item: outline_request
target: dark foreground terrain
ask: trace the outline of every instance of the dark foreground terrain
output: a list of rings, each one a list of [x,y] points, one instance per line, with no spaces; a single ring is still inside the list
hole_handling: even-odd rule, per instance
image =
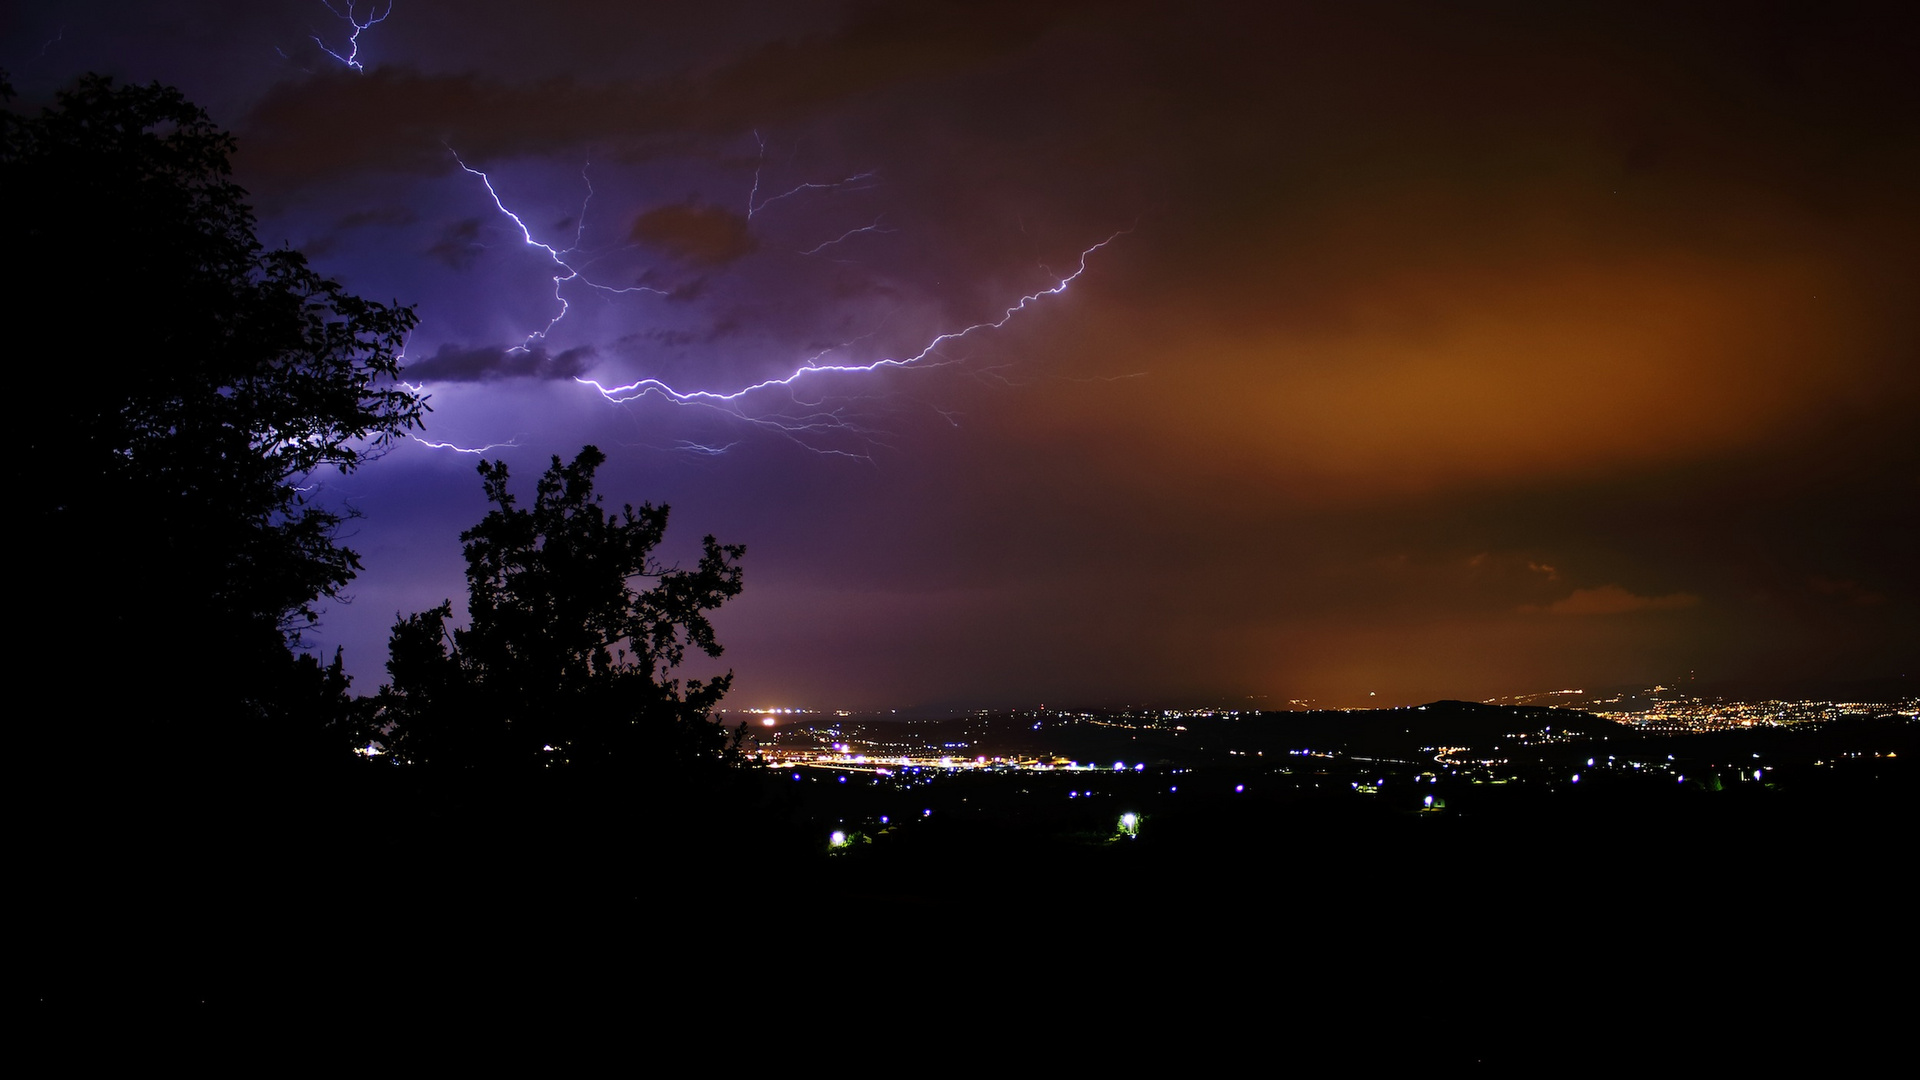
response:
[[[1685,780],[1641,769],[1585,770],[1581,781],[1545,758],[1503,777],[1446,774],[1430,760],[1329,756],[1093,773],[976,772],[931,780],[829,770],[735,771],[694,781],[554,772],[488,778],[343,764],[337,769],[245,781],[199,774],[148,780],[134,800],[104,792],[29,816],[22,972],[37,1011],[58,1015],[167,1017],[210,1032],[266,1014],[344,1022],[451,1015],[605,1016],[664,1037],[753,1045],[1021,1048],[1069,1059],[1218,1061],[1252,1053],[1269,1064],[1477,1063],[1547,1069],[1574,1063],[1866,1061],[1893,1044],[1912,1013],[1913,722],[1882,717],[1790,736],[1714,735],[1660,743],[1702,757],[1767,761],[1761,780],[1740,780],[1731,765]]]

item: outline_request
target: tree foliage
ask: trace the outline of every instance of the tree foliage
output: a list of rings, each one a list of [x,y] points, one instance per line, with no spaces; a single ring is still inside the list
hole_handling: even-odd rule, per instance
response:
[[[665,535],[670,508],[648,504],[608,514],[593,489],[594,473],[606,458],[589,445],[568,465],[556,456],[537,484],[532,507],[522,508],[510,491],[504,462],[483,463],[478,470],[493,511],[462,535],[467,569],[469,626],[448,632],[452,603],[399,619],[392,632],[388,670],[392,682],[382,693],[383,740],[402,759],[459,765],[544,763],[581,765],[618,762],[656,767],[721,759],[729,749],[724,733],[710,721],[712,709],[731,684],[731,673],[706,681],[673,677],[690,647],[715,658],[723,653],[707,614],[741,592],[741,547],[705,537],[700,561],[691,571],[663,566],[653,555]]]
[[[10,197],[4,235],[21,273],[11,290],[9,324],[30,409],[24,410],[26,531],[45,547],[45,574],[29,591],[55,672],[78,681],[110,656],[134,681],[200,677],[230,704],[252,713],[290,660],[286,645],[315,620],[318,601],[338,595],[360,565],[354,552],[337,541],[343,514],[310,501],[308,479],[325,467],[350,472],[422,421],[425,400],[398,382],[401,351],[416,318],[410,309],[363,300],[312,270],[298,252],[262,246],[244,193],[230,178],[234,140],[173,88],[124,86],[89,75],[35,117],[0,111],[0,186]]]

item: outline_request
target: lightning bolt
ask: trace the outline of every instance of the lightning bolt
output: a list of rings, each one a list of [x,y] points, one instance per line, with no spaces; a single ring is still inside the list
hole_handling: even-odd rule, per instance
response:
[[[726,413],[729,417],[780,434],[816,452],[870,461],[868,454],[823,447],[816,439],[850,435],[870,446],[881,442],[881,434],[857,424],[844,409],[801,398],[799,388],[824,376],[869,374],[888,369],[926,369],[961,363],[941,351],[969,337],[1001,329],[1035,305],[1064,293],[1086,272],[1090,258],[1129,230],[1121,230],[1080,251],[1076,267],[1049,286],[1017,298],[994,317],[939,334],[909,354],[856,363],[823,363],[828,355],[850,348],[852,341],[820,351],[784,374],[728,388],[681,388],[655,376],[611,386],[593,378],[575,377],[576,382],[592,389],[612,404],[627,405],[653,394],[679,405],[702,406]],[[534,342],[548,337],[571,311],[566,288],[573,282],[609,295],[645,293],[667,297],[667,290],[640,285],[616,286],[590,280],[581,268],[593,257],[581,248],[587,210],[594,194],[587,166],[580,172],[587,191],[578,216],[572,246],[563,248],[536,238],[523,217],[508,206],[488,173],[469,165],[449,146],[449,152],[462,171],[479,179],[495,209],[515,226],[525,245],[539,251],[551,263],[556,313],[543,328],[527,334],[513,352],[527,351]],[[802,183],[776,195],[761,198],[766,143],[755,131],[760,156],[747,202],[748,218],[778,202],[807,192],[840,189],[874,180],[876,172],[861,172],[837,181]],[[863,233],[892,233],[879,219],[798,253],[812,255]],[[782,392],[791,406],[772,413],[746,410],[749,397]],[[675,449],[702,456],[722,455],[738,443],[715,446],[683,440]],[[441,444],[424,444],[471,454],[482,451]],[[950,423],[956,422],[952,414],[940,413]]]
[[[764,167],[766,144],[756,129],[753,134],[759,149],[754,178],[747,201],[746,216],[749,221],[769,205],[810,190],[832,190],[875,179],[878,174],[873,171],[867,171],[850,176],[838,181],[802,183],[778,195],[771,196],[764,200],[758,199]]]
[[[697,404],[721,407],[734,406],[753,394],[778,389],[791,390],[804,381],[831,374],[863,374],[889,369],[923,368],[958,362],[937,356],[942,348],[970,336],[1003,328],[1026,310],[1050,297],[1061,295],[1086,272],[1090,257],[1124,234],[1117,232],[1081,251],[1076,268],[1049,287],[1023,296],[1007,306],[996,318],[984,320],[937,335],[912,354],[860,363],[827,364],[818,362],[825,353],[815,355],[786,374],[726,390],[677,388],[660,379],[650,377],[619,386],[607,386],[593,379],[578,377],[574,381],[590,387],[614,404],[626,404],[650,395],[658,395],[678,404]],[[834,412],[776,421],[741,415],[755,423],[776,423],[788,433],[829,428],[844,430],[848,425]]]
[[[878,175],[871,171],[850,176],[838,181],[802,183],[778,195],[771,196],[755,205],[750,202],[747,216],[749,220],[770,205],[807,191],[839,189],[874,179]],[[758,187],[758,177],[754,189]]]
[[[445,450],[457,453],[473,455],[481,455],[496,449],[518,447],[517,439],[474,448],[465,447],[450,443],[430,441],[416,438],[414,441],[427,448],[438,450]]]
[[[869,374],[886,369],[925,369],[960,364],[962,359],[940,355],[943,348],[969,337],[1003,328],[1035,305],[1066,292],[1087,270],[1091,257],[1126,233],[1123,229],[1081,251],[1074,271],[1060,277],[1052,286],[1021,296],[1001,310],[998,316],[940,334],[912,353],[860,363],[822,363],[824,357],[852,343],[817,353],[785,374],[728,389],[682,389],[656,377],[611,387],[591,378],[576,377],[575,381],[596,391],[609,402],[624,406],[654,394],[675,404],[709,408],[782,437],[817,454],[873,463],[872,449],[886,445],[885,433],[857,422],[844,408],[829,408],[817,401],[802,401],[798,391],[817,376]],[[802,413],[748,412],[748,399],[757,395],[784,391],[786,399],[809,410]],[[717,456],[737,444],[717,448],[683,442],[681,451]],[[856,451],[825,444],[828,440],[851,438],[865,449]],[[958,413],[931,406],[950,426],[959,426]]]
[[[825,249],[841,243],[856,235],[867,233],[891,233],[895,230],[883,227],[880,220],[876,219],[874,223],[867,226],[851,229],[839,236],[798,253],[804,256],[810,256],[816,254]]]
[[[353,27],[348,38],[348,51],[343,55],[329,48],[317,34],[309,35],[315,44],[330,56],[352,70],[363,71],[364,67],[357,59],[360,35],[370,28],[383,22],[392,14],[394,0],[388,0],[385,7],[376,15],[371,13],[374,4],[369,5],[369,16],[363,21],[355,12],[354,0],[346,0],[344,12],[331,0],[320,0],[330,12]]]
[[[585,215],[593,194],[587,166],[583,166],[581,176],[588,189],[577,219],[574,246],[562,250],[536,239],[523,219],[505,205],[488,174],[468,165],[449,147],[461,169],[480,179],[496,209],[515,224],[526,245],[544,253],[556,271],[553,277],[554,296],[560,310],[543,328],[526,335],[521,344],[509,351],[518,352],[526,351],[534,341],[546,338],[568,313],[570,305],[563,292],[567,283],[577,281],[586,286],[611,295],[645,293],[666,296],[665,290],[640,285],[617,287],[591,281],[568,260],[580,251],[579,244],[585,225]]]
[[[565,286],[572,281],[609,295],[645,293],[667,297],[668,290],[638,285],[618,287],[591,280],[570,260],[582,252],[580,246],[585,227],[587,210],[594,193],[589,175],[590,163],[582,168],[581,177],[587,191],[576,219],[576,229],[573,246],[563,249],[536,239],[523,218],[507,206],[487,173],[468,165],[450,145],[449,151],[461,169],[480,180],[497,211],[513,223],[526,245],[542,252],[554,267],[554,298],[560,309],[544,327],[525,336],[514,352],[526,351],[534,341],[545,339],[566,316],[571,306],[565,295]],[[761,151],[748,201],[748,220],[769,205],[808,191],[838,189],[873,179],[877,175],[872,171],[862,172],[838,181],[802,183],[780,194],[759,201],[758,196],[764,162],[765,143],[757,131],[753,134]],[[892,232],[876,220],[873,224],[851,230],[800,254],[810,255],[865,232]]]

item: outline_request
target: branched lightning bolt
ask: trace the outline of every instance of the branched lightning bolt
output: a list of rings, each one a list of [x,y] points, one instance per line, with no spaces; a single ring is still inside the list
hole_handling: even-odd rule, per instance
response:
[[[465,447],[450,443],[428,441],[423,439],[415,439],[418,444],[431,449],[440,450],[446,450],[458,453],[474,455],[480,455],[499,448],[518,446],[517,439],[474,448]]]
[[[748,218],[751,219],[757,198],[764,163],[765,149],[765,142],[756,129],[753,133],[759,151],[754,174],[754,178],[747,202]]]
[[[880,219],[876,219],[872,224],[862,227],[851,229],[839,236],[798,253],[804,256],[810,256],[843,242],[858,234],[869,233],[892,233],[894,230],[882,226]]]
[[[803,183],[778,195],[771,196],[755,205],[750,203],[747,216],[750,221],[759,211],[774,203],[810,190],[832,190],[874,179],[878,175],[874,172],[870,171],[849,176],[838,181]],[[756,191],[758,185],[756,177]]]
[[[592,281],[584,276],[582,271],[569,262],[568,258],[578,252],[587,208],[594,192],[585,166],[581,175],[587,186],[587,193],[578,216],[574,246],[560,249],[535,239],[523,219],[505,205],[487,173],[469,166],[449,147],[461,169],[481,180],[496,208],[518,228],[526,245],[544,252],[557,271],[553,277],[555,299],[560,306],[557,314],[540,330],[527,334],[520,345],[514,347],[513,352],[526,351],[532,342],[545,338],[570,310],[570,305],[563,292],[567,282],[577,281],[586,286],[611,295],[638,293],[668,295],[665,290],[640,285],[617,287]]]
[[[1123,234],[1116,233],[1082,251],[1076,268],[1049,287],[1021,297],[994,319],[981,321],[934,337],[918,351],[903,357],[891,357],[858,364],[820,364],[820,353],[785,375],[766,379],[731,390],[681,390],[653,377],[610,388],[595,380],[577,377],[575,381],[591,387],[612,403],[623,404],[654,393],[680,404],[731,404],[758,392],[775,388],[791,388],[811,376],[834,373],[843,374],[871,373],[882,369],[928,367],[955,361],[934,359],[942,347],[976,333],[1002,328],[1031,306],[1049,297],[1062,294],[1086,271],[1089,258]]]
[[[498,442],[478,447],[467,447],[448,442],[438,442],[415,436],[412,440],[415,444],[431,449],[478,456],[497,449],[518,447],[517,437],[504,442]],[[424,397],[427,384],[415,384],[401,380],[398,384],[414,394]]]
[[[731,419],[775,432],[819,453],[871,460],[868,454],[819,446],[817,438],[850,434],[869,446],[881,443],[880,433],[863,428],[842,408],[803,399],[798,389],[815,375],[858,375],[890,368],[923,369],[961,363],[960,359],[942,355],[943,349],[970,336],[1002,328],[1035,304],[1063,293],[1087,271],[1089,258],[1128,231],[1123,229],[1081,251],[1076,267],[1048,287],[1020,297],[994,317],[937,335],[913,353],[859,363],[822,363],[827,355],[850,347],[850,342],[819,352],[785,374],[728,389],[699,388],[683,389],[653,376],[615,387],[583,376],[574,380],[593,389],[610,402],[624,405],[653,394],[677,404],[699,406],[726,413]],[[516,226],[525,245],[540,250],[553,267],[554,298],[559,310],[543,328],[528,334],[511,352],[526,352],[535,341],[546,338],[571,310],[565,288],[571,281],[610,295],[645,293],[667,296],[666,290],[641,285],[615,286],[588,279],[581,260],[586,211],[594,193],[586,167],[580,175],[587,188],[571,247],[563,248],[536,239],[523,217],[508,207],[487,172],[468,165],[451,146],[447,147],[462,171],[479,179],[497,211]],[[746,207],[749,219],[772,204],[806,192],[838,189],[872,180],[878,174],[864,171],[837,181],[803,183],[776,195],[760,198],[766,142],[754,132],[760,153]],[[786,408],[774,413],[746,410],[745,403],[751,396],[781,392],[796,409]],[[865,232],[892,232],[879,219],[798,253],[810,256]],[[709,456],[724,454],[737,443],[714,446],[684,440],[675,449],[688,453]],[[431,447],[478,454],[495,447],[472,449],[444,444],[424,443]],[[941,413],[952,424],[955,417]]]
[[[327,47],[317,34],[310,35],[311,39],[327,54],[350,69],[361,72],[365,68],[357,59],[360,34],[384,21],[392,14],[394,0],[388,0],[384,8],[376,15],[371,13],[373,5],[369,5],[369,16],[363,21],[355,12],[354,0],[346,0],[344,12],[331,0],[321,0],[331,13],[351,26],[352,30],[348,38],[348,50],[344,56]]]
[[[832,190],[875,179],[878,174],[872,170],[849,176],[839,181],[802,183],[780,194],[762,200],[758,197],[764,166],[765,142],[757,130],[753,132],[759,151],[753,181],[747,202],[746,217],[750,221],[769,205],[810,190]]]

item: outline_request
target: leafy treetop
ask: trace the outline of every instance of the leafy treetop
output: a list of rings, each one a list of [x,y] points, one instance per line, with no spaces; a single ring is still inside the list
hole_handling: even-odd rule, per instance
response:
[[[0,109],[0,186],[10,201],[0,232],[19,269],[10,288],[10,336],[28,409],[20,417],[27,510],[21,523],[44,555],[27,595],[41,641],[30,661],[44,680],[85,686],[118,725],[149,722],[155,684],[192,685],[210,712],[231,720],[260,720],[290,659],[286,645],[315,621],[320,600],[337,596],[359,567],[357,554],[337,541],[344,513],[309,501],[307,478],[327,466],[349,472],[422,423],[426,401],[398,381],[403,344],[416,319],[411,309],[364,300],[314,271],[296,251],[263,247],[244,193],[230,178],[234,140],[172,87],[116,85],[106,77],[86,76],[36,116]],[[110,662],[120,674],[105,687],[92,673]]]
[[[422,421],[426,402],[398,381],[401,354],[414,312],[361,299],[313,271],[297,251],[263,249],[244,193],[229,177],[234,140],[172,87],[115,86],[107,77],[87,76],[36,118],[0,113],[0,175],[16,212],[7,216],[10,250],[33,261],[19,302],[33,412],[26,427],[27,449],[36,465],[31,504],[38,528],[82,541],[137,514],[140,540],[117,528],[130,557],[109,560],[120,572],[161,572],[217,617],[239,622],[265,620],[290,633],[315,620],[315,600],[337,594],[359,565],[353,552],[333,542],[340,515],[308,502],[300,481],[325,465],[350,471]],[[97,543],[83,542],[86,558],[105,558]]]
[[[451,604],[399,619],[393,631],[388,668],[392,683],[382,692],[384,740],[401,759],[463,765],[500,763],[682,765],[724,757],[725,737],[711,722],[711,710],[730,685],[731,673],[706,681],[673,678],[689,647],[717,657],[722,652],[707,614],[741,592],[741,545],[722,545],[708,535],[694,570],[663,567],[652,555],[664,537],[670,508],[646,504],[607,514],[593,488],[594,473],[606,457],[589,445],[569,465],[556,458],[537,484],[532,508],[522,508],[510,491],[504,462],[483,463],[479,469],[492,512],[464,534],[470,626],[447,633]]]

